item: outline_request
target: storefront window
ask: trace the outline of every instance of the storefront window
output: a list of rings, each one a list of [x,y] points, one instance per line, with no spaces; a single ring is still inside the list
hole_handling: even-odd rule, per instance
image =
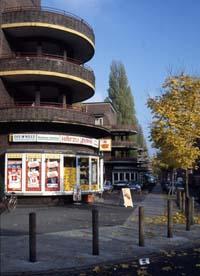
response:
[[[22,191],[22,159],[8,159],[7,166],[7,191]]]
[[[45,180],[45,187],[46,191],[59,191],[60,189],[60,159],[57,159],[49,158],[45,160],[46,173]]]
[[[89,185],[89,158],[81,158],[79,159],[80,175],[80,185]]]
[[[67,191],[73,191],[74,187],[76,183],[76,158],[74,157],[64,157],[64,190]]]
[[[92,159],[91,162],[91,183],[92,185],[96,185],[98,182],[97,177],[98,173],[97,168],[97,159]]]
[[[28,156],[27,155],[26,164],[26,190],[29,191],[41,191],[41,158],[32,158]]]

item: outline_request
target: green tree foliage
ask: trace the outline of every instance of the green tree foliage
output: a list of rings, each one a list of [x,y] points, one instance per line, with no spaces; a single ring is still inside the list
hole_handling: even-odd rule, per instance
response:
[[[136,139],[137,145],[141,148],[145,150],[147,150],[146,140],[145,139],[141,125],[138,123],[137,126],[137,132]]]
[[[117,111],[118,113],[118,117],[117,119],[119,124],[127,124],[125,125],[131,124],[136,125],[137,122],[135,109],[134,102],[130,86],[129,86],[127,77],[124,65],[121,62],[113,61],[111,65],[109,78],[109,82],[108,97],[106,98],[106,102],[108,98],[110,99],[114,107]]]

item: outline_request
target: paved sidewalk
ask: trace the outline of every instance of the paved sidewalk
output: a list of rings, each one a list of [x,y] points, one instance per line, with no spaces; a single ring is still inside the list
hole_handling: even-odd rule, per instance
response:
[[[185,231],[185,225],[175,225],[174,234],[173,238],[167,238],[167,229],[166,225],[160,224],[145,224],[145,247],[138,247],[138,225],[137,220],[138,208],[135,208],[123,225],[101,227],[99,231],[100,241],[100,256],[92,256],[92,234],[91,229],[80,229],[42,234],[37,234],[37,263],[30,263],[28,260],[28,235],[14,236],[1,236],[1,275],[23,275],[31,275],[31,272],[40,273],[47,271],[54,271],[62,269],[74,269],[106,262],[114,262],[122,259],[126,259],[138,257],[145,257],[152,253],[155,253],[165,249],[172,249],[200,244],[200,225],[193,225],[190,231]],[[159,187],[156,186],[152,193],[148,194],[142,203],[145,209],[145,216],[158,216],[164,214],[166,206],[166,195],[159,194]]]

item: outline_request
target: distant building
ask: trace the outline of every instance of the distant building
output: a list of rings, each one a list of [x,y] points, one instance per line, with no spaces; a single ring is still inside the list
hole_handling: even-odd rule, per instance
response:
[[[148,165],[148,160],[145,156],[143,149],[139,149],[135,142],[130,138],[134,135],[137,135],[136,126],[132,125],[117,125],[117,112],[114,108],[112,104],[108,102],[94,102],[92,103],[84,103],[84,107],[85,107],[88,113],[92,114],[95,118],[95,124],[100,125],[106,127],[110,130],[110,135],[106,138],[111,139],[111,151],[107,151],[103,152],[104,160],[104,179],[111,181],[113,183],[122,180],[129,180],[127,181],[136,180],[142,180],[142,173],[148,170],[147,163]]]

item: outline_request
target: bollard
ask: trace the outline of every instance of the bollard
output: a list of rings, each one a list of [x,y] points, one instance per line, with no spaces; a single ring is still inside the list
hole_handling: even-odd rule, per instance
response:
[[[181,207],[181,203],[182,197],[181,196],[181,192],[178,188],[177,193],[177,203],[179,210]]]
[[[190,231],[191,214],[191,201],[189,197],[186,197],[186,211],[185,209],[186,213],[186,231]]]
[[[173,211],[172,200],[168,200],[167,202],[168,218],[167,228],[168,228],[167,232],[167,236],[168,238],[172,238],[173,236]]]
[[[177,188],[176,193],[176,203],[179,209],[180,205],[180,192]]]
[[[194,206],[195,202],[194,197],[191,197],[191,223],[190,221],[191,225],[194,225]]]
[[[36,262],[36,214],[34,213],[30,213],[29,216],[29,261],[32,262]]]
[[[144,208],[145,207],[141,206],[139,208],[139,246],[144,246]]]
[[[98,214],[98,210],[95,208],[93,208],[92,211],[92,224],[93,240],[93,255],[99,255],[99,229]]]
[[[185,192],[183,192],[182,197],[182,210],[184,214],[186,210],[186,201]]]
[[[179,207],[182,212],[183,210],[183,205],[182,192],[180,190],[180,196],[179,194],[180,198],[180,206]]]

